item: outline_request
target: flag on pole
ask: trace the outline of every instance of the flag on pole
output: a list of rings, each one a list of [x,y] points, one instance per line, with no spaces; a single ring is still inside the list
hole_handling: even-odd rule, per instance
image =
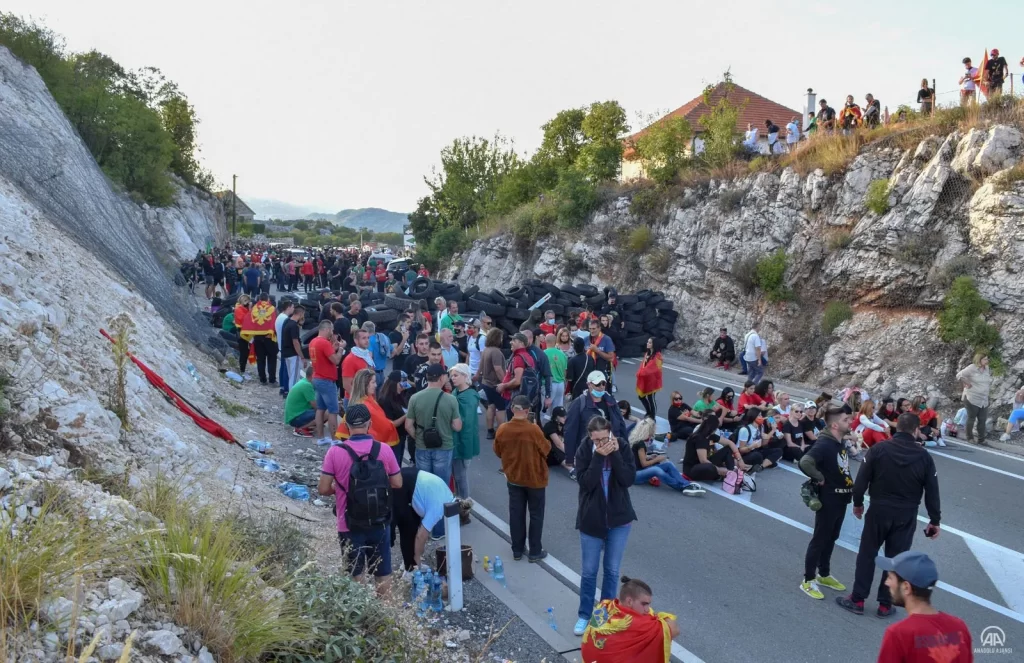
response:
[[[989,58],[989,53],[988,49],[985,49],[984,54],[979,67],[978,68],[978,73],[974,80],[979,90],[987,97],[988,95],[988,86],[985,80],[985,73]]]

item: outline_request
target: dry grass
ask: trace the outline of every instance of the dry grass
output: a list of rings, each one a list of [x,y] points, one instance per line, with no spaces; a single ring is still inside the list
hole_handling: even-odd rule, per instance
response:
[[[852,243],[852,234],[850,230],[845,228],[838,229],[830,233],[827,238],[827,248],[832,252],[846,248]]]
[[[249,407],[230,401],[214,393],[213,398],[214,402],[228,415],[234,417],[247,414],[252,414],[253,412]]]
[[[654,236],[650,228],[645,225],[641,225],[630,231],[627,241],[627,247],[629,251],[635,255],[640,255],[646,253],[651,247],[654,240]]]
[[[1018,182],[1024,181],[1024,162],[1018,164],[1001,174],[994,181],[994,186],[997,191],[1001,192],[1005,192],[1013,189]]]

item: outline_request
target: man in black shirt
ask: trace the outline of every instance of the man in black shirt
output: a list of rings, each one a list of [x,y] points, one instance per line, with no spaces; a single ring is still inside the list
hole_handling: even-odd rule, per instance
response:
[[[590,372],[596,369],[596,364],[594,360],[585,350],[585,343],[582,338],[576,336],[573,340],[574,356],[568,360],[565,376],[565,382],[572,398],[578,398],[587,387],[586,379]]]
[[[405,360],[403,369],[412,383],[412,393],[415,393],[418,389],[417,383],[414,377],[421,367],[428,362],[429,358],[430,344],[430,335],[421,332],[416,338],[414,346],[416,354],[411,355]]]
[[[560,406],[552,409],[550,420],[543,427],[543,432],[546,438],[551,444],[551,448],[547,458],[547,466],[552,467],[565,464],[564,431],[564,426],[566,418],[566,409]]]
[[[991,51],[990,58],[985,65],[984,77],[987,84],[987,98],[992,99],[1000,95],[1002,92],[1003,83],[1008,75],[1008,65],[1004,57],[1000,56],[998,49],[994,48]]]
[[[818,128],[828,135],[832,134],[835,128],[836,114],[835,110],[827,104],[825,99],[819,100],[819,111],[817,115],[817,124]]]
[[[727,333],[727,329],[723,327],[720,331],[719,337],[716,339],[710,354],[710,359],[716,362],[716,368],[723,368],[728,369],[735,360],[735,348],[733,339]]]
[[[288,319],[284,323],[282,327],[281,355],[282,361],[285,365],[288,378],[288,388],[289,390],[304,376],[304,359],[301,344],[301,327],[304,320],[305,310],[303,306],[296,305]]]
[[[404,371],[406,362],[410,358],[414,337],[411,330],[412,324],[412,315],[409,311],[401,314],[398,323],[397,328],[389,333],[389,339],[394,347],[401,348],[399,353],[393,358],[393,370]]]
[[[459,355],[460,362],[464,363],[468,363],[469,359],[468,347],[469,338],[466,334],[466,325],[464,320],[459,320],[453,323],[454,335],[453,344],[456,348]]]
[[[856,614],[863,614],[864,600],[870,592],[875,569],[875,559],[881,546],[885,545],[885,556],[891,558],[911,548],[920,504],[923,495],[929,519],[925,535],[933,539],[939,535],[941,512],[936,468],[930,453],[916,441],[920,423],[917,414],[908,412],[900,415],[897,421],[897,431],[889,441],[870,447],[858,473],[853,491],[853,515],[860,520],[864,512],[864,492],[870,493],[871,503],[866,515],[857,558],[854,586],[850,597],[837,597],[836,601],[843,608]],[[883,574],[877,595],[879,605],[876,615],[881,618],[893,616],[892,599]]]
[[[880,124],[881,118],[881,106],[879,101],[872,96],[869,92],[866,96],[867,103],[864,108],[863,121],[866,126],[870,128],[875,128]]]
[[[826,429],[820,434],[816,443],[800,459],[799,467],[818,487],[821,506],[815,513],[814,530],[806,551],[804,581],[799,588],[809,596],[819,600],[825,598],[818,585],[842,592],[846,588],[830,574],[830,562],[835,543],[839,536],[854,486],[849,467],[849,458],[842,439],[850,430],[850,414],[838,407],[828,407],[825,412]]]

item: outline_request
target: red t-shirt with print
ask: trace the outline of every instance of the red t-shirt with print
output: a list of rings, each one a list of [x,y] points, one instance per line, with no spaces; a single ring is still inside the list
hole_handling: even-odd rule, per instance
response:
[[[969,663],[973,661],[971,636],[968,628],[964,621],[946,613],[939,612],[931,615],[913,614],[888,627],[884,635],[878,657],[878,663]]]

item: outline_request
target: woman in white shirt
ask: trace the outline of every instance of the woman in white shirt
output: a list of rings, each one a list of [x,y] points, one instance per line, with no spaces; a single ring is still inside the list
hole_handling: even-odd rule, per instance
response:
[[[889,427],[887,423],[875,414],[875,409],[874,402],[870,400],[865,400],[859,411],[855,432],[861,435],[865,446],[870,447],[879,442],[890,438]]]

